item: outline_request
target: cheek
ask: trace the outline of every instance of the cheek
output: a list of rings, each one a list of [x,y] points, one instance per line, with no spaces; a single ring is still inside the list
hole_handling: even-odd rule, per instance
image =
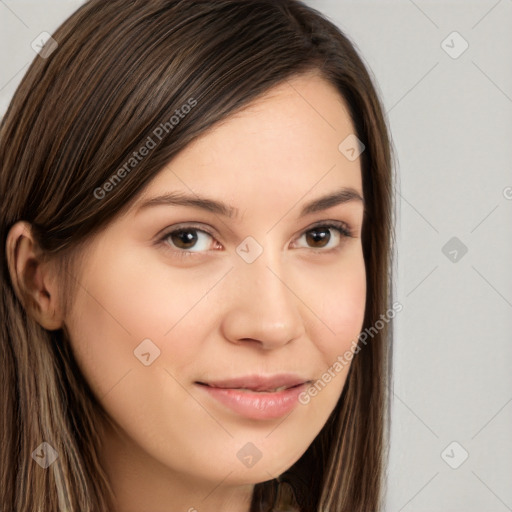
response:
[[[366,272],[362,251],[357,248],[340,261],[340,266],[321,269],[315,279],[319,284],[315,289],[311,288],[307,295],[318,318],[314,323],[316,331],[310,335],[326,358],[324,362],[331,364],[337,356],[346,351],[357,339],[363,326],[367,293]]]
[[[83,278],[68,326],[76,358],[92,387],[100,397],[111,390],[116,383],[132,369],[146,368],[134,353],[144,340],[150,339],[156,348],[146,342],[151,358],[159,353],[163,354],[172,344],[173,366],[179,368],[191,364],[198,353],[203,323],[196,321],[191,324],[190,319],[194,317],[194,311],[205,299],[209,290],[219,278],[212,276],[194,279],[189,272],[174,270],[162,271],[162,265],[127,254],[103,252],[101,260],[115,262],[113,266],[93,261]],[[158,356],[151,365],[160,366]],[[182,329],[184,325],[188,326],[185,336]]]

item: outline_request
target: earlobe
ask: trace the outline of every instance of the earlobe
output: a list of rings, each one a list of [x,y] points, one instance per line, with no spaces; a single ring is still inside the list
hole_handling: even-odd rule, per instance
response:
[[[9,231],[6,242],[6,252],[8,268],[16,295],[27,311],[41,326],[48,330],[55,330],[61,328],[63,324],[62,319],[58,312],[56,290],[50,289],[50,276],[38,250],[37,244],[32,234],[30,223],[23,221],[18,221]]]

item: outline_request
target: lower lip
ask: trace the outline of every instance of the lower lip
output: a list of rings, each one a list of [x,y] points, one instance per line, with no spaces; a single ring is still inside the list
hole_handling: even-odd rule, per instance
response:
[[[265,393],[261,392],[243,391],[237,389],[225,388],[216,388],[200,384],[198,386],[222,404],[238,414],[248,418],[260,420],[281,418],[291,412],[298,403],[298,397],[307,388],[307,382],[302,385],[277,392],[271,392]]]

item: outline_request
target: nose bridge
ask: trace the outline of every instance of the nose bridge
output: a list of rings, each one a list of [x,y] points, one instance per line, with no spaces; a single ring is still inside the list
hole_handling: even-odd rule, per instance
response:
[[[290,286],[287,282],[290,278],[286,271],[285,267],[282,260],[277,252],[271,253],[271,249],[266,249],[257,260],[250,264],[245,264],[240,266],[240,271],[244,273],[249,287],[252,287],[258,300],[264,307],[271,306],[275,309],[280,309],[284,307],[288,309],[294,308],[294,296],[290,290]]]
[[[290,273],[286,271],[285,263],[280,249],[275,247],[271,248],[269,242],[258,257],[253,261],[249,263],[241,257],[237,262],[232,278],[237,280],[233,296],[229,298],[229,305],[225,320],[226,336],[232,340],[252,339],[258,341],[263,345],[271,347],[287,343],[303,333],[303,323],[298,306],[299,301],[293,288],[293,283],[289,283],[290,279]]]

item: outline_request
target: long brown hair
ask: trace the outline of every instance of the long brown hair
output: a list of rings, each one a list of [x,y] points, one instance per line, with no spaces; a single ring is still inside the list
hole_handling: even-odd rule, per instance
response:
[[[381,104],[368,71],[350,39],[320,13],[297,0],[89,0],[52,34],[58,46],[46,46],[47,53],[36,57],[17,90],[0,127],[0,241],[5,249],[8,231],[17,221],[26,220],[45,260],[59,266],[64,310],[72,306],[82,246],[131,204],[136,196],[189,142],[272,87],[300,73],[315,70],[336,87],[347,103],[356,133],[366,148],[361,155],[363,190],[366,205],[362,236],[368,288],[364,327],[372,327],[390,306],[393,221],[391,145]],[[0,432],[0,511],[9,512],[57,511],[100,512],[115,510],[113,493],[99,459],[98,415],[106,414],[76,365],[66,330],[46,330],[31,316],[26,297],[15,288],[2,250],[0,341]],[[302,512],[368,512],[380,509],[387,459],[392,330],[390,321],[354,357],[342,395],[327,423],[302,457],[283,476],[255,485],[251,512],[272,511],[283,505],[288,487]],[[163,122],[192,100],[197,102],[135,168],[113,184],[112,178]],[[60,455],[51,470],[42,471],[30,455],[45,440]],[[101,199],[95,191],[108,189]]]

